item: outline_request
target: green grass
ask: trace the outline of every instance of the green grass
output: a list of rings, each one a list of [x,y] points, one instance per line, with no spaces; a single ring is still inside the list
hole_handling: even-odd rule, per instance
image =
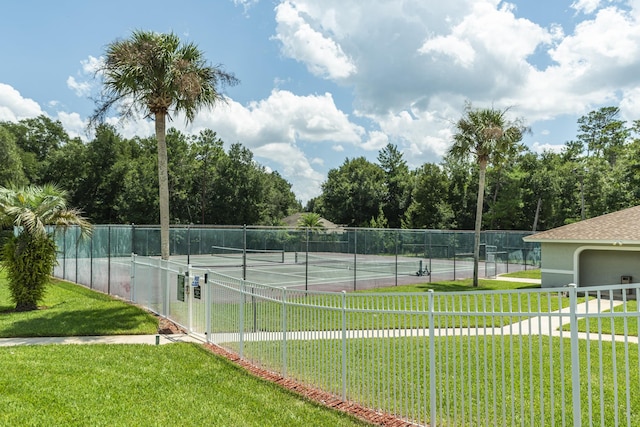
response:
[[[458,337],[436,338],[436,398],[439,411],[448,414],[448,418],[439,419],[438,425],[547,425],[561,425],[561,413],[563,407],[570,426],[572,414],[571,348],[570,340],[543,336],[514,336],[497,337]],[[429,407],[421,402],[430,402],[429,381],[429,344],[425,338],[389,338],[385,339],[352,339],[346,341],[348,390],[356,398],[390,412],[397,408],[406,409],[404,401],[414,399],[419,405],[416,422],[429,422]],[[630,345],[627,370],[623,343],[617,343],[615,354],[611,344],[603,346],[602,353],[592,345],[589,370],[586,340],[579,341],[579,360],[582,420],[584,426],[592,419],[599,425],[615,425],[614,417],[618,415],[621,425],[640,425],[640,373],[638,365],[638,345]],[[287,374],[309,383],[330,387],[341,382],[342,348],[340,340],[317,340],[313,341],[286,341]],[[247,356],[261,359],[271,369],[282,369],[282,342],[244,342],[244,351]],[[590,385],[593,398],[591,413],[587,397]],[[630,396],[630,407],[626,408],[625,395],[628,388]],[[626,420],[626,409],[631,413],[630,424]],[[618,402],[613,401],[617,391]]]
[[[541,279],[541,270],[539,269],[534,269],[532,270],[525,270],[509,273],[502,274],[499,276],[504,277],[522,278],[533,279]]]
[[[595,336],[600,333],[606,335],[610,334],[621,335],[625,335],[625,326],[627,336],[639,336],[640,320],[638,310],[639,308],[636,300],[627,300],[624,304],[614,307],[613,313],[621,313],[625,311],[630,314],[625,316],[609,317],[591,317],[587,319],[581,318],[578,322],[578,332],[588,332]],[[563,330],[570,331],[570,325],[563,325]],[[607,310],[602,313],[611,313],[611,310]]]
[[[470,290],[491,291],[541,288],[539,285],[495,280],[481,280],[477,288],[472,287],[472,279],[456,281],[446,281],[375,289],[353,293],[346,296],[347,312],[345,318],[347,330],[410,329],[428,327],[427,302],[425,295],[430,288],[439,293],[434,298],[436,327],[498,327],[526,319],[509,313],[536,311],[549,312],[555,311],[569,304],[569,298],[561,298],[557,292],[494,293],[481,293],[469,294]],[[297,300],[290,300],[287,309],[286,328],[290,331],[331,330],[342,330],[342,294],[324,294],[301,297]],[[243,309],[245,331],[249,332],[282,330],[282,303],[247,297],[243,308],[236,304],[221,304],[212,311],[213,332],[226,332],[234,329],[236,320]],[[403,311],[419,311],[423,314],[403,315]],[[482,313],[505,313],[505,315],[493,315],[483,316]],[[403,295],[390,294],[396,292],[407,293]]]
[[[0,408],[0,425],[46,426],[190,426],[201,425],[230,426],[360,426],[368,425],[343,414],[304,400],[274,384],[257,379],[229,362],[213,355],[201,347],[190,344],[172,344],[164,346],[129,345],[53,346],[31,346],[0,348]]]
[[[0,268],[0,337],[29,337],[68,336],[142,334],[156,334],[158,327],[158,322],[156,317],[141,309],[103,294],[72,283],[52,279],[47,287],[45,298],[40,309],[28,312],[13,312],[14,306],[10,300],[5,273]]]
[[[364,291],[359,291],[359,293],[375,293],[398,292],[426,292],[431,289],[435,292],[459,292],[482,291],[508,290],[531,289],[540,288],[540,285],[500,280],[479,279],[478,287],[473,287],[473,283],[472,279],[464,279],[453,281],[441,281],[429,283],[425,283],[378,288]]]

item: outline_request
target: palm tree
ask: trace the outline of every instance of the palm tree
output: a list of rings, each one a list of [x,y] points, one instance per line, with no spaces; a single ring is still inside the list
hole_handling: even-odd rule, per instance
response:
[[[128,118],[140,113],[155,120],[155,132],[157,141],[161,238],[161,254],[163,259],[169,259],[169,202],[167,150],[165,138],[166,134],[166,119],[172,113],[183,113],[188,123],[194,120],[196,112],[202,108],[212,108],[218,103],[226,99],[216,88],[220,85],[234,85],[239,82],[232,74],[225,72],[218,67],[207,65],[202,53],[194,43],[182,43],[174,33],[164,34],[145,31],[134,31],[129,39],[115,41],[107,46],[104,62],[98,71],[103,77],[103,89],[102,98],[98,103],[90,122],[94,124],[103,120],[110,109],[117,105],[122,118]]]
[[[66,205],[67,193],[52,184],[43,186],[31,186],[13,189],[0,187],[0,225],[17,226],[18,234],[11,237],[4,246],[0,257],[7,272],[11,299],[16,305],[16,311],[27,311],[37,309],[37,305],[43,298],[47,283],[56,262],[56,245],[50,232],[53,225],[53,232],[60,227],[75,225],[80,227],[82,235],[88,235],[91,230],[90,224],[74,209],[68,209]]]
[[[474,157],[479,169],[478,190],[475,222],[473,286],[478,287],[478,273],[480,236],[484,198],[486,168],[489,163],[497,165],[520,150],[520,141],[528,128],[524,126],[521,119],[510,121],[505,117],[508,110],[497,110],[492,108],[478,109],[473,108],[468,102],[465,106],[464,116],[455,124],[455,132],[453,136],[454,143],[449,150],[449,155],[456,159],[467,159],[470,155]]]
[[[300,228],[315,230],[320,230],[324,229],[324,225],[322,224],[321,217],[318,213],[310,212],[309,213],[305,213],[301,215],[297,222],[297,227]]]

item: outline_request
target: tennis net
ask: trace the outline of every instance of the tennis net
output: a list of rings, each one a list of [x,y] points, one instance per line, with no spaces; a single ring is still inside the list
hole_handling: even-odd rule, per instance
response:
[[[236,259],[242,262],[244,254],[246,253],[246,260],[249,261],[270,262],[275,263],[284,263],[285,258],[285,254],[284,250],[272,250],[250,249],[245,249],[220,246],[211,246],[211,255],[215,257],[229,258]]]
[[[416,260],[401,260],[397,261],[377,260],[358,260],[354,261],[346,258],[335,258],[313,254],[295,252],[295,262],[301,264],[308,262],[309,265],[328,268],[352,270],[354,269],[363,271],[387,274],[392,275],[409,275],[422,276],[429,275],[429,271],[424,264],[422,259]]]

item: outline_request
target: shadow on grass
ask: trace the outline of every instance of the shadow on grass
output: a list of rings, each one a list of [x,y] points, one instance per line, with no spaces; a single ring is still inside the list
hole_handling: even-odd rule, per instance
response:
[[[126,334],[142,334],[155,333],[157,329],[157,320],[134,307],[118,306],[96,309],[87,309],[65,310],[62,304],[58,304],[55,308],[26,312],[20,312],[8,311],[0,313],[0,337],[41,337],[64,336],[113,335]]]

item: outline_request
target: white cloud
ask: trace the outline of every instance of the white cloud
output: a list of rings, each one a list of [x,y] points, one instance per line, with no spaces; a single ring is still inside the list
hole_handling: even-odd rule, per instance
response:
[[[67,80],[67,86],[75,92],[76,96],[81,97],[85,97],[89,95],[91,91],[91,84],[88,82],[80,82],[76,80],[73,76],[69,76]]]
[[[97,58],[93,56],[89,55],[88,59],[81,60],[82,70],[83,73],[89,75],[93,75],[103,66],[104,62],[104,57],[99,57]]]
[[[273,37],[282,43],[282,51],[284,55],[306,64],[310,72],[318,76],[334,79],[342,79],[348,77],[356,72],[356,67],[351,60],[343,51],[340,45],[327,34],[313,28],[305,19],[305,11],[301,8],[296,6],[293,2],[286,1],[279,4],[276,8],[277,34]]]
[[[83,140],[88,140],[87,127],[87,122],[81,118],[79,114],[77,113],[58,112],[56,119],[60,121],[70,137],[73,138],[79,137]]]
[[[382,132],[378,131],[369,132],[369,139],[361,145],[363,149],[369,151],[378,151],[383,148],[388,144],[389,140],[388,135]]]
[[[214,110],[202,111],[198,114],[194,122],[185,129],[188,133],[196,133],[203,129],[214,129],[223,140],[228,143],[239,142],[253,151],[256,155],[270,160],[287,180],[291,182],[297,197],[306,200],[319,194],[320,186],[324,176],[312,166],[323,166],[323,160],[316,158],[310,161],[299,147],[299,143],[327,145],[333,148],[337,145],[346,144],[359,147],[366,132],[362,127],[351,122],[348,115],[337,108],[331,94],[299,96],[289,91],[274,89],[268,98],[258,101],[254,101],[245,106],[228,98],[227,104],[220,104]],[[179,129],[183,128],[184,119],[178,115],[171,125]]]
[[[109,117],[105,119],[105,123],[114,126],[120,135],[125,138],[132,138],[136,136],[143,137],[155,136],[155,125],[153,121],[147,119],[139,118],[123,120],[118,117]],[[172,127],[181,128],[170,121],[167,124],[167,128]]]
[[[67,78],[67,87],[73,91],[79,97],[85,97],[89,96],[96,85],[94,78],[99,69],[103,65],[104,59],[101,57],[97,58],[90,55],[87,59],[80,61],[81,65],[81,70],[78,71],[78,79],[72,75]]]
[[[239,141],[251,148],[274,142],[283,142],[294,143],[299,140],[314,142],[324,142],[358,144],[365,132],[363,128],[351,122],[346,114],[336,107],[331,94],[299,96],[285,90],[273,90],[268,98],[250,103],[245,107],[232,100],[225,105],[219,105],[214,111],[204,111],[199,114],[190,129],[197,131],[206,128],[217,129],[226,141]],[[177,118],[175,122],[179,123],[181,119]]]
[[[565,148],[564,144],[557,145],[559,144],[554,144],[534,142],[531,147],[533,152],[541,154],[541,153],[546,152],[552,152],[559,153]]]
[[[292,183],[292,189],[298,199],[306,201],[320,194],[320,186],[324,179],[324,175],[314,170],[304,153],[296,147],[287,143],[269,143],[254,149],[253,151],[256,156],[268,159],[281,165],[278,169],[282,176]]]
[[[245,14],[246,14],[251,7],[259,2],[259,0],[233,0],[234,4],[237,6],[243,6],[243,7]]]
[[[578,12],[581,12],[586,14],[590,14],[597,10],[600,5],[600,0],[575,0],[570,6]]]
[[[39,104],[35,101],[31,99],[23,97],[19,92],[11,86],[6,84],[0,83],[0,121],[16,122],[23,119],[36,117],[44,113],[43,112]]]
[[[635,120],[639,120],[640,118],[639,111],[640,113],[640,85],[636,87],[631,89],[624,92],[619,106],[620,108],[620,115],[622,119],[630,123]]]
[[[475,51],[468,40],[463,40],[451,35],[446,36],[439,36],[426,40],[418,51],[422,54],[429,54],[433,52],[439,53],[453,58],[456,63],[468,69],[473,64],[475,57]]]

